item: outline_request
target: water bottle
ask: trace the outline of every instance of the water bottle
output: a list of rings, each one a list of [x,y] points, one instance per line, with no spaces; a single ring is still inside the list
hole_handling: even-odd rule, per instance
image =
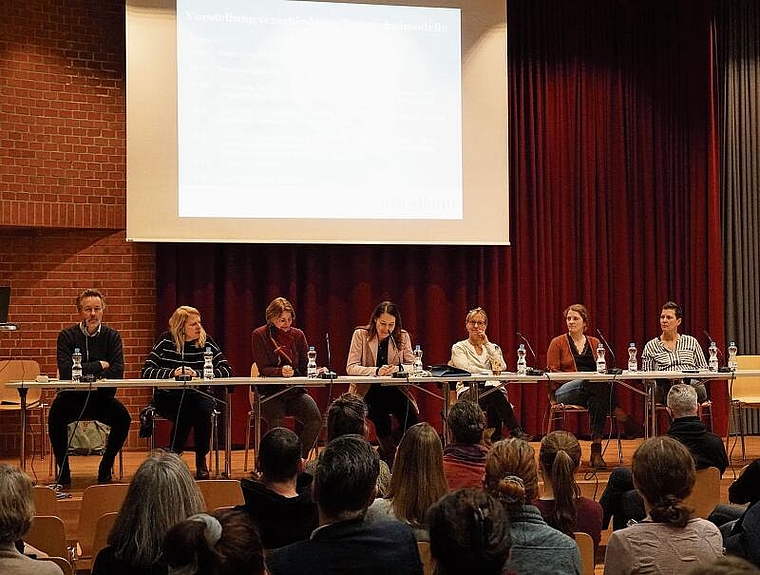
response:
[[[708,348],[709,358],[708,362],[709,372],[717,372],[719,367],[718,354],[718,349],[715,341],[710,341],[710,344]]]
[[[606,373],[606,365],[605,352],[604,345],[600,342],[598,343],[596,354],[597,354],[596,365],[598,373]]]
[[[527,371],[526,354],[525,344],[521,343],[518,348],[517,353],[517,375],[526,375]]]
[[[203,376],[204,381],[210,381],[214,379],[213,356],[212,351],[210,347],[206,347],[203,355],[204,359]]]
[[[628,372],[638,372],[637,355],[637,350],[635,342],[630,342],[628,349]]]
[[[738,366],[737,363],[737,356],[738,350],[737,345],[735,341],[730,341],[728,349],[728,359],[727,363],[730,370],[732,371],[736,371]]]
[[[413,371],[413,375],[421,375],[424,371],[422,359],[423,353],[419,344],[415,346],[414,352]]]
[[[317,354],[314,346],[309,346],[307,354],[308,363],[307,364],[307,378],[317,378],[317,365],[316,360]]]
[[[81,381],[82,375],[82,355],[79,347],[75,349],[72,355],[72,370],[71,381],[77,383]]]

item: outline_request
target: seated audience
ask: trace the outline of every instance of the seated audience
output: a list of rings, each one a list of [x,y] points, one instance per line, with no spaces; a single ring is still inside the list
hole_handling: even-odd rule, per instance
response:
[[[367,437],[367,428],[366,421],[368,410],[363,398],[353,393],[346,392],[334,400],[327,409],[327,436],[328,442],[339,436],[349,434],[356,434]],[[391,475],[390,469],[385,461],[380,460],[380,472],[378,478],[378,498],[386,495]],[[317,460],[306,461],[305,472],[313,476],[317,465]]]
[[[501,502],[509,515],[511,544],[510,556],[505,565],[505,573],[540,575],[572,574],[581,575],[580,555],[576,543],[572,538],[549,526],[543,519],[538,509],[529,503],[538,496],[538,480],[534,449],[525,441],[513,438],[496,442],[489,451],[486,462],[485,489]]]
[[[430,506],[448,492],[448,488],[443,469],[443,459],[441,441],[435,429],[427,423],[423,422],[409,428],[402,438],[393,466],[393,471],[388,492],[385,498],[377,498],[369,508],[365,518],[366,522],[397,520],[407,523],[412,529],[418,542],[429,540],[426,522],[426,514]]]
[[[465,400],[460,400],[451,407],[446,419],[449,435],[454,440],[443,449],[443,467],[449,489],[454,490],[467,487],[482,488],[485,471],[485,464],[487,449],[483,444],[483,435],[485,428],[485,418],[479,405],[473,402]]]
[[[742,557],[750,561],[756,566],[760,567],[760,504],[760,458],[750,463],[728,489],[729,501],[736,504],[749,504],[740,518],[721,528],[724,539],[724,544],[727,554]]]
[[[167,573],[167,567],[158,563],[164,536],[174,524],[202,511],[205,507],[203,498],[186,465],[179,456],[171,452],[155,451],[140,465],[131,481],[123,503],[108,538],[108,545],[95,558],[91,575],[161,575]]]
[[[688,572],[688,575],[733,575],[756,574],[760,573],[759,569],[749,562],[737,557],[727,556],[721,556],[712,562],[695,568]]]
[[[581,496],[580,488],[576,482],[574,475],[580,465],[581,449],[578,441],[573,434],[565,431],[555,431],[548,434],[542,439],[539,454],[539,468],[544,484],[542,497],[534,502],[549,525],[572,537],[574,532],[583,532],[591,536],[596,550],[601,540],[602,509],[599,503]]]
[[[607,545],[604,571],[605,575],[644,573],[682,573],[693,567],[711,562],[722,554],[722,539],[718,528],[707,520],[692,517],[692,510],[684,504],[684,500],[691,492],[695,483],[696,471],[693,458],[686,447],[677,440],[665,436],[648,439],[639,446],[633,456],[632,468],[634,481],[638,490],[643,498],[647,515],[643,521],[612,533]]]
[[[397,521],[367,523],[363,521],[367,508],[374,498],[379,467],[379,456],[365,438],[358,435],[345,435],[332,440],[321,453],[314,478],[313,495],[319,510],[319,526],[312,534],[309,540],[294,543],[273,552],[266,564],[270,575],[316,575],[342,573],[355,573],[363,575],[410,574],[422,575],[422,566],[414,537],[409,527]]]
[[[296,541],[307,539],[318,524],[317,508],[311,497],[312,476],[301,472],[303,468],[302,445],[298,435],[286,428],[274,428],[262,437],[259,448],[258,459],[258,469],[261,475],[260,480],[242,479],[241,484],[246,505],[239,507],[250,514],[259,531],[262,543],[266,549],[278,548]]]
[[[61,569],[53,563],[38,561],[22,554],[23,546],[22,536],[30,529],[35,514],[32,483],[28,476],[18,468],[0,462],[0,573],[11,575],[61,575]]]
[[[685,384],[675,384],[670,389],[667,399],[667,409],[673,419],[667,435],[683,443],[692,454],[697,470],[712,466],[717,467],[722,475],[728,465],[728,459],[722,439],[707,430],[698,417],[697,393],[693,386]],[[609,478],[607,486],[599,501],[604,511],[603,528],[607,527],[611,518],[614,530],[624,528],[630,520],[641,520],[646,515],[642,498],[634,488],[631,470],[621,467],[614,469]]]
[[[221,510],[211,514],[203,513],[192,516],[171,528],[167,534],[164,543],[163,559],[168,565],[170,575],[262,575],[266,573],[264,562],[264,551],[255,526],[249,515],[241,510]]]
[[[431,554],[435,561],[436,575],[467,575],[475,573],[479,575],[497,575],[501,574],[510,549],[509,519],[506,512],[501,504],[489,494],[480,489],[469,488],[456,491],[445,496],[430,508],[427,520],[430,532],[430,546]]]

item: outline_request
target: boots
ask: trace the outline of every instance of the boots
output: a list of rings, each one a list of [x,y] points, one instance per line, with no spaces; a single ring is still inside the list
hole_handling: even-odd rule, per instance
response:
[[[606,469],[607,465],[602,456],[602,443],[592,443],[591,448],[590,465],[593,469],[602,470]]]
[[[195,478],[198,480],[205,480],[210,478],[210,474],[206,462],[205,454],[196,454],[196,471]]]
[[[380,458],[386,462],[391,470],[392,470],[394,460],[396,452],[396,446],[391,436],[383,438],[378,438]]]

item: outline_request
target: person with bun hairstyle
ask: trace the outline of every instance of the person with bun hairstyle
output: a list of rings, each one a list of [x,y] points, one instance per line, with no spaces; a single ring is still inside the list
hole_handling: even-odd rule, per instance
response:
[[[531,575],[582,574],[579,550],[573,539],[550,526],[544,521],[538,508],[530,503],[538,496],[538,477],[534,449],[524,440],[513,438],[494,443],[487,456],[484,488],[503,504],[509,514],[511,545],[510,557],[505,565],[505,572]]]
[[[643,498],[647,515],[645,519],[624,529],[613,532],[607,545],[604,571],[605,575],[622,575],[638,573],[682,573],[696,566],[710,563],[722,554],[723,541],[719,529],[709,521],[692,516],[692,509],[685,505],[684,499],[689,496],[695,483],[696,473],[694,461],[688,449],[678,441],[666,436],[647,439],[639,446],[633,455],[632,470],[635,486]]]
[[[581,496],[580,488],[575,479],[575,473],[580,465],[581,449],[578,441],[572,433],[565,431],[553,431],[542,439],[539,454],[539,470],[544,483],[543,496],[534,502],[549,525],[572,537],[574,532],[584,532],[591,536],[596,550],[600,542],[603,511],[601,505],[595,501]]]

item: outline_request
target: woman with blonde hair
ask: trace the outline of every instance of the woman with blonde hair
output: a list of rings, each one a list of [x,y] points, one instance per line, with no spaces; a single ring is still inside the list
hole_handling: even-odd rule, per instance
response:
[[[141,370],[141,377],[148,379],[183,379],[202,378],[205,350],[210,350],[213,358],[213,373],[215,378],[231,377],[232,370],[220,348],[202,327],[200,312],[195,308],[188,306],[179,306],[169,319],[169,330],[161,335],[148,356]],[[199,390],[192,387],[175,390],[155,389],[153,403],[158,413],[173,422],[169,449],[177,453],[184,450],[191,428],[194,428],[194,438],[197,479],[209,479],[209,473],[205,459],[210,449],[211,416],[215,406],[215,401],[208,387]]]
[[[575,473],[580,465],[581,449],[578,441],[573,434],[565,431],[555,431],[548,434],[542,439],[539,454],[539,469],[543,482],[543,495],[534,502],[547,524],[572,537],[574,532],[584,532],[591,536],[596,549],[601,539],[601,532],[603,512],[600,503],[581,496],[579,487],[575,479]]]
[[[376,499],[367,511],[366,521],[399,520],[410,525],[418,541],[429,541],[426,519],[426,515],[430,507],[449,491],[443,468],[443,452],[440,439],[434,428],[427,423],[423,422],[410,427],[402,438],[394,463],[388,491],[384,499]]]
[[[581,565],[578,547],[572,538],[549,526],[542,517],[538,509],[530,503],[538,496],[538,477],[534,449],[525,441],[514,438],[500,441],[494,444],[487,455],[484,488],[503,504],[509,516],[512,544],[509,558],[505,566],[505,572],[530,573],[532,575],[581,574]]]
[[[142,463],[131,480],[126,496],[108,538],[108,546],[99,553],[93,566],[92,575],[162,575],[168,572],[166,566],[158,564],[164,537],[172,526],[188,517],[203,511],[205,505],[202,496],[185,463],[175,453],[156,450]]]

